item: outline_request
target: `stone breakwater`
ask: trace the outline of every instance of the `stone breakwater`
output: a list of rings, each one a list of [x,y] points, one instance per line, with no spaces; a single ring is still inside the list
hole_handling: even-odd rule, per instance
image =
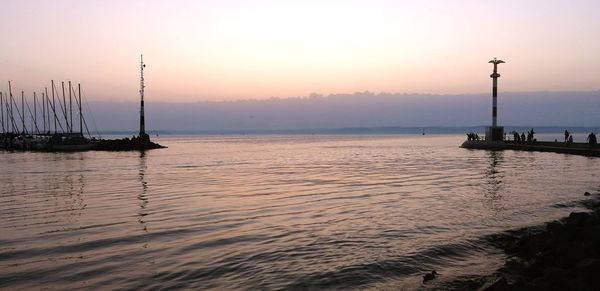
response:
[[[124,139],[104,140],[100,140],[94,150],[107,151],[119,151],[142,150],[166,148],[166,147],[148,140],[136,138],[128,139],[130,138],[122,138]]]
[[[553,221],[541,226],[525,228],[490,236],[489,239],[492,244],[504,250],[508,258],[504,266],[488,277],[452,283],[450,289],[476,290],[600,290],[600,277],[598,273],[600,269],[600,196],[595,199],[584,202],[584,206],[592,210],[588,212],[573,212],[567,217],[557,221]]]

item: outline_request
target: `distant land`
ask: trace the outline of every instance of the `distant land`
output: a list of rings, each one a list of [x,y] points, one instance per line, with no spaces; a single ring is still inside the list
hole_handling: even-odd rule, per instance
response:
[[[313,134],[328,135],[337,135],[350,134],[354,135],[385,134],[420,134],[424,133],[429,134],[462,134],[472,132],[483,134],[486,126],[474,126],[472,127],[375,127],[353,128],[322,128],[306,129],[284,130],[228,130],[198,131],[156,130],[148,132],[152,135],[166,136],[171,135],[185,136],[190,135],[293,135],[309,135]],[[541,134],[561,134],[565,129],[574,134],[587,134],[590,132],[600,132],[600,126],[596,127],[580,127],[558,126],[553,126],[549,127],[534,127],[536,133]],[[101,131],[100,134],[106,136],[130,136],[137,135],[138,131]],[[526,132],[532,128],[524,126],[509,126],[505,128],[507,133],[513,131],[522,132]]]
[[[305,97],[215,102],[170,103],[168,96],[162,97],[147,95],[146,110],[146,129],[153,133],[168,134],[264,134],[296,133],[301,134],[324,133],[419,133],[423,131],[430,133],[458,133],[468,131],[480,131],[491,122],[491,93],[456,95],[404,94],[358,92],[351,94],[320,95],[315,93]],[[571,92],[499,92],[498,113],[499,124],[510,130],[522,131],[534,126],[538,132],[555,132],[568,128],[573,132],[596,130],[600,125],[600,91],[577,91]],[[88,101],[92,117],[87,117],[92,128],[105,134],[118,133],[135,133],[137,129],[139,104],[135,102],[110,102]]]

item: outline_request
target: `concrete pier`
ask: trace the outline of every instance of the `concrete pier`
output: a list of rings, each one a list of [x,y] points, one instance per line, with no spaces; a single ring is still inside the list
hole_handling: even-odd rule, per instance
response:
[[[506,62],[495,58],[488,62],[494,64],[493,73],[489,76],[493,79],[492,88],[492,126],[486,128],[486,133],[483,141],[469,133],[469,139],[461,145],[462,148],[473,149],[496,150],[516,150],[529,151],[550,152],[579,155],[600,157],[600,147],[596,143],[594,134],[592,143],[576,143],[550,142],[536,141],[533,137],[533,128],[530,135],[526,140],[520,141],[515,141],[505,140],[504,128],[497,125],[497,91],[498,84],[497,80],[500,76],[497,70],[498,65]]]
[[[548,142],[540,141],[517,143],[510,141],[503,141],[491,142],[485,141],[472,140],[466,141],[461,145],[461,148],[473,149],[496,150],[515,150],[526,151],[549,152],[568,154],[600,157],[600,145],[591,145],[587,143],[572,143],[568,144],[563,142]]]

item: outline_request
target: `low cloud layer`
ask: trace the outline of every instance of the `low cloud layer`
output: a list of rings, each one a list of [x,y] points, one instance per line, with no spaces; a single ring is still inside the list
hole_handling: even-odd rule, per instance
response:
[[[146,102],[146,125],[149,130],[163,131],[294,130],[320,128],[346,128],[395,126],[404,127],[435,126],[473,126],[486,125],[491,122],[491,94],[448,95],[395,94],[362,92],[351,94],[341,94],[325,96],[314,94],[309,97],[225,102],[172,103]],[[597,126],[600,122],[600,91],[588,91],[586,92],[557,92],[499,93],[498,109],[499,124],[509,126],[521,125],[526,126]],[[90,102],[90,107],[96,127],[102,131],[135,131],[138,127],[138,116],[139,104],[135,102]]]

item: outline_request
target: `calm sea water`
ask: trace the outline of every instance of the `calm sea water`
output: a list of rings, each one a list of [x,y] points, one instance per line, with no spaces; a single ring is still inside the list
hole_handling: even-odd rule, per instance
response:
[[[201,290],[214,289],[412,289],[435,286],[456,278],[490,273],[503,264],[503,253],[487,244],[486,235],[556,219],[579,207],[584,191],[597,191],[599,186],[600,159],[550,153],[477,151],[457,148],[465,136],[391,136],[247,136],[164,138],[158,141],[170,148],[143,153],[135,152],[38,153],[0,152],[0,288],[13,289],[96,289],[143,289],[182,288]],[[435,282],[425,286],[420,283],[422,274],[433,269],[442,274]]]

